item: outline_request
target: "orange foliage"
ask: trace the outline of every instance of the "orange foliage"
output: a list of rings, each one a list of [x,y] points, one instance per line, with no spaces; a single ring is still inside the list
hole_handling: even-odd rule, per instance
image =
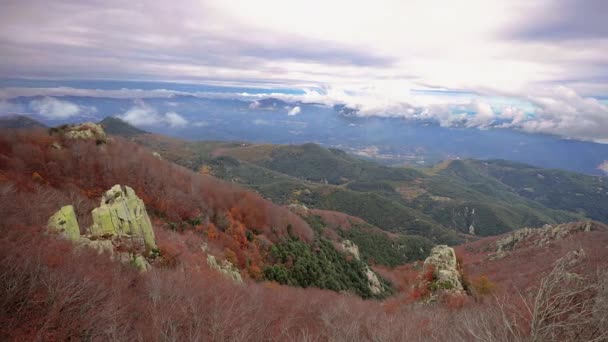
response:
[[[496,285],[489,280],[485,275],[482,275],[472,280],[471,285],[473,288],[475,292],[475,294],[480,295],[482,296],[491,294],[495,289]]]

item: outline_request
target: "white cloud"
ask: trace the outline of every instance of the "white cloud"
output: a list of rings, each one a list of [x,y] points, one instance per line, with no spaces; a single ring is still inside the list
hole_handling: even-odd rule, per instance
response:
[[[137,100],[135,105],[118,117],[127,122],[136,126],[149,126],[165,124],[172,128],[183,128],[188,124],[188,120],[177,113],[172,111],[162,114],[158,113],[158,111],[141,100]]]
[[[252,101],[249,106],[249,109],[257,109],[260,105],[259,101],[255,100],[256,101]]]
[[[47,96],[41,99],[32,100],[28,106],[38,114],[50,119],[66,119],[82,113],[81,107],[71,102],[50,97]]]
[[[288,115],[290,116],[294,116],[300,113],[301,112],[301,108],[299,106],[295,106],[288,111]]]
[[[185,127],[188,123],[188,121],[176,112],[169,112],[165,113],[164,118],[167,124],[171,127],[176,128],[180,128]]]
[[[600,164],[597,168],[602,171],[607,175],[608,175],[608,160],[605,160],[604,162]]]
[[[528,100],[535,106],[535,112],[532,116],[514,126],[533,133],[548,133],[571,138],[608,143],[608,106],[594,98],[584,97],[578,94],[574,90],[560,86],[546,89],[533,95],[528,96]]]
[[[162,122],[162,118],[153,107],[149,106],[142,101],[137,101],[136,105],[132,107],[123,114],[118,116],[123,120],[131,124],[138,126],[142,126],[153,125],[158,124]]]

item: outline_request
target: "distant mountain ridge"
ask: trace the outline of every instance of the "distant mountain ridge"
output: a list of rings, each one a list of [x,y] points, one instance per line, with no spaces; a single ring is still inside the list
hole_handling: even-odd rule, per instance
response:
[[[46,128],[47,126],[40,122],[29,117],[25,115],[15,114],[5,116],[0,116],[0,128],[14,129],[29,128]]]

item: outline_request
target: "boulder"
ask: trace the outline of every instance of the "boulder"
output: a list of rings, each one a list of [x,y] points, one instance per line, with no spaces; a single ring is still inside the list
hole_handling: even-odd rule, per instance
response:
[[[157,248],[154,232],[143,202],[135,193],[133,189],[127,186],[115,185],[102,196],[100,207],[96,208],[92,211],[93,224],[89,229],[90,233],[95,236],[106,237],[127,237],[134,240],[139,241],[149,250]]]
[[[464,289],[461,280],[461,276],[458,270],[457,260],[454,249],[446,245],[436,245],[431,251],[431,255],[424,261],[423,270],[425,273],[431,270],[433,271],[433,280],[429,287],[433,290],[453,290],[461,293]]]
[[[207,255],[207,263],[211,268],[221,272],[223,274],[237,283],[242,283],[243,281],[240,273],[237,267],[227,260],[222,260],[221,263],[218,263],[214,255]]]
[[[51,231],[61,234],[64,237],[70,240],[74,241],[78,241],[80,238],[80,230],[79,226],[74,209],[72,205],[66,205],[50,217],[48,221],[48,226]]]

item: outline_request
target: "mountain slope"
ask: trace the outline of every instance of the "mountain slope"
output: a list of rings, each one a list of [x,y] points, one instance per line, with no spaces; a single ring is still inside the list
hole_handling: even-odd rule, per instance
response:
[[[12,129],[35,128],[45,128],[46,125],[27,116],[15,114],[15,115],[4,116],[0,116],[0,128]]]
[[[113,135],[117,135],[125,137],[131,137],[136,135],[143,134],[147,133],[147,132],[131,125],[121,119],[116,117],[108,116],[102,120],[98,123],[103,127],[106,133]]]
[[[595,213],[589,217],[605,221],[601,214],[601,202],[582,198],[596,198],[598,189],[585,184],[601,185],[602,178],[552,170],[547,173],[549,182],[558,182],[564,179],[572,179],[569,192],[559,191],[559,186],[553,189],[543,188],[541,192],[557,192],[563,203],[546,201],[542,196],[532,197],[527,190],[523,170],[543,170],[530,167],[521,169],[500,167],[498,161],[453,160],[433,169],[420,169],[388,167],[354,157],[336,149],[327,149],[315,144],[287,145],[254,144],[234,142],[192,142],[151,134],[136,136],[135,141],[159,152],[165,158],[191,169],[250,187],[274,202],[284,204],[301,203],[313,208],[335,210],[359,217],[372,224],[388,231],[397,231],[426,236],[437,242],[454,244],[461,239],[455,233],[485,236],[504,233],[517,228],[577,220],[585,217],[584,212]]]

